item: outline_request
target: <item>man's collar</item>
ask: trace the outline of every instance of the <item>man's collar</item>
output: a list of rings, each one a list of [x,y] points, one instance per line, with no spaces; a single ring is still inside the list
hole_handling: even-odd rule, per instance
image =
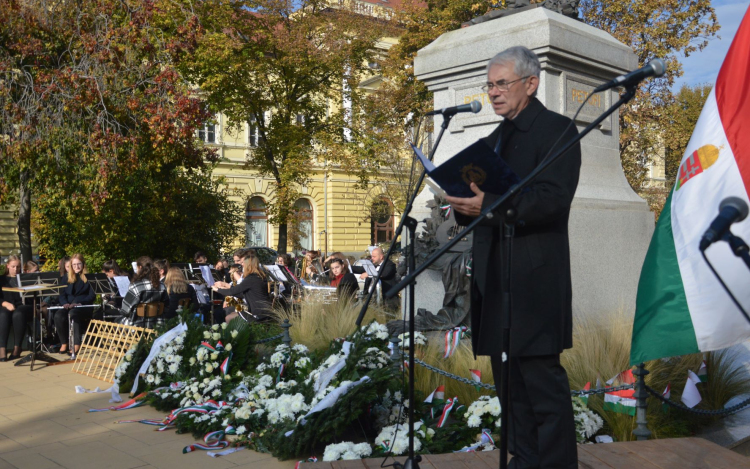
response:
[[[518,130],[525,131],[529,131],[536,118],[545,108],[543,104],[535,97],[532,97],[526,107],[513,119],[511,121]]]

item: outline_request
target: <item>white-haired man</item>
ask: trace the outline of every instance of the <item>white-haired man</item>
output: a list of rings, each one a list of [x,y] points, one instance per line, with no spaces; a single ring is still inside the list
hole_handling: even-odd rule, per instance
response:
[[[568,379],[559,357],[563,349],[572,347],[572,320],[570,260],[568,238],[568,216],[578,181],[581,161],[580,146],[575,146],[536,180],[528,189],[476,228],[473,238],[472,319],[472,341],[475,355],[491,355],[493,374],[499,387],[502,342],[501,287],[506,265],[502,227],[508,208],[514,208],[517,214],[516,228],[511,257],[512,283],[511,287],[510,392],[509,450],[514,456],[510,466],[515,469],[540,468],[578,468],[575,431]],[[527,176],[550,152],[577,135],[577,128],[568,118],[546,109],[536,97],[541,68],[536,54],[524,47],[512,47],[492,57],[487,68],[487,82],[485,88],[495,113],[503,117],[503,121],[484,141],[521,177]],[[457,212],[456,221],[464,225],[502,195],[491,190],[483,192],[472,183],[473,198],[447,198]]]

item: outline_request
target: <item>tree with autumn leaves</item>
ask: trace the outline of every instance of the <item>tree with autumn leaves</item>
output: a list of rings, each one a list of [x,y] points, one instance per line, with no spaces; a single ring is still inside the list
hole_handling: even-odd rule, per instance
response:
[[[144,254],[184,258],[191,255],[169,241],[192,240],[184,245],[193,247],[195,240],[210,243],[199,248],[218,251],[217,241],[209,236],[202,236],[201,222],[213,227],[212,234],[236,237],[236,208],[227,205],[228,196],[210,177],[210,167],[217,159],[215,154],[199,145],[194,134],[210,116],[203,102],[173,64],[175,56],[193,51],[202,29],[195,16],[186,17],[182,23],[174,24],[171,2],[156,0],[83,0],[75,2],[0,0],[0,204],[17,203],[19,207],[19,237],[22,255],[28,260],[31,255],[30,229],[33,222],[41,254],[53,258],[76,249],[100,259],[111,256],[125,261]],[[215,202],[216,208],[196,210],[200,205],[186,204],[185,200]],[[186,216],[197,217],[192,224],[181,222]],[[164,34],[166,24],[173,28],[173,34]]]

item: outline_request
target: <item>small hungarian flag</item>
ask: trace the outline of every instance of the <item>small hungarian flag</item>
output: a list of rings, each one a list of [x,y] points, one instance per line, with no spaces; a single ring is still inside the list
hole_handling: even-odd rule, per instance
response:
[[[471,376],[472,380],[477,383],[481,383],[481,370],[469,369]],[[475,386],[476,389],[479,390],[481,386]]]
[[[617,380],[619,383],[619,385],[626,384],[631,384],[636,382],[635,378],[632,372],[632,369],[629,369],[620,373],[606,382],[607,385],[613,385]]]
[[[699,246],[703,234],[717,215],[720,203],[729,195],[747,201],[750,184],[750,33],[750,13],[746,12],[718,74],[715,86],[709,94],[679,167],[676,183],[663,208],[651,240],[642,268],[637,293],[630,362],[636,364],[655,359],[721,349],[750,340],[750,326],[721,286],[702,257]],[[747,271],[742,261],[733,256],[725,243],[718,243],[704,251],[741,305],[750,305]],[[733,235],[750,240],[750,220],[732,225]]]
[[[707,372],[707,366],[705,361],[704,359],[701,364],[699,369],[697,373],[697,375],[700,380],[700,382],[704,383],[707,382],[707,377],[708,379]]]
[[[588,403],[588,395],[586,394],[582,395],[581,394],[580,399],[587,405]],[[591,388],[591,383],[589,382],[587,382],[585,386],[583,388],[584,391],[589,391]]]
[[[432,403],[434,398],[434,400],[439,400],[441,401],[444,400],[444,393],[445,389],[444,385],[440,385],[426,398],[424,402],[427,403]]]
[[[634,397],[635,390],[621,390],[623,391],[606,392],[604,398],[604,404],[603,408],[605,411],[609,411],[635,416],[636,410],[636,400]]]
[[[681,397],[681,401],[688,407],[692,408],[701,402],[702,398],[698,389],[697,385],[700,381],[699,377],[693,372],[690,370],[688,370],[688,377]]]
[[[671,385],[672,384],[668,383],[663,393],[662,392],[662,397],[668,400],[669,399],[671,398]],[[669,406],[667,403],[663,403],[662,406],[664,412],[668,412]]]

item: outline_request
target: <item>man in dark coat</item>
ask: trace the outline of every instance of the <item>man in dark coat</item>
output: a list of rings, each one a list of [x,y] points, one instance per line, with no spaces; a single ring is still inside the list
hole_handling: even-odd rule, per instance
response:
[[[397,283],[397,269],[393,262],[385,258],[384,252],[381,248],[377,247],[372,250],[371,256],[373,265],[380,271],[381,296]],[[363,266],[352,266],[352,272],[359,275],[361,279],[365,279],[364,290],[365,293],[369,293],[372,280]],[[398,306],[398,298],[387,300],[386,305],[394,308]]]
[[[475,355],[491,355],[493,374],[499,387],[502,342],[501,289],[506,265],[501,227],[508,209],[512,207],[517,213],[516,228],[512,246],[511,269],[510,395],[509,450],[514,456],[511,468],[577,468],[576,438],[568,379],[559,359],[563,349],[572,347],[572,320],[570,259],[568,237],[568,221],[570,208],[578,182],[581,161],[580,146],[575,146],[537,179],[529,188],[478,226],[473,236],[472,343]],[[524,47],[513,47],[497,55],[489,62],[486,90],[496,114],[503,116],[504,120],[485,140],[522,179],[565,142],[577,136],[577,129],[568,118],[546,109],[534,96],[539,85],[540,64],[535,54]],[[472,183],[473,198],[447,198],[455,209],[457,223],[467,224],[503,194],[483,191]]]

